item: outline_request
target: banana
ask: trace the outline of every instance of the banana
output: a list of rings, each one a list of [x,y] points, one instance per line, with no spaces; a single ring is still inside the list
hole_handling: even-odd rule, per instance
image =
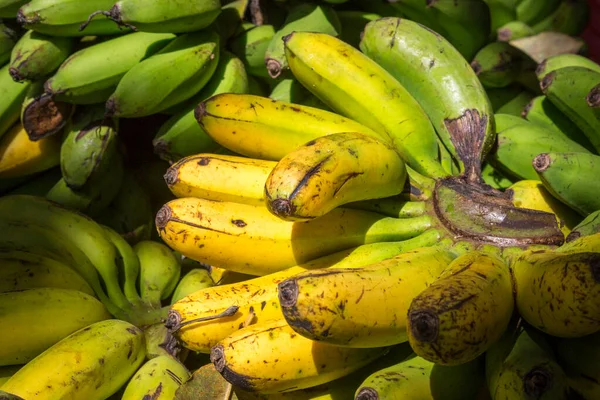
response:
[[[85,22],[89,14],[97,10],[110,7],[114,4],[114,0],[95,0],[87,1],[83,4],[76,0],[31,0],[22,5],[16,14],[17,22],[25,28],[31,30],[53,36],[81,36],[104,35],[114,35],[122,33],[122,29],[110,21],[106,20],[94,21],[88,25],[85,32],[80,30],[80,25]]]
[[[533,123],[544,126],[578,143],[587,149],[591,153],[595,152],[593,147],[588,139],[578,127],[564,114],[545,96],[536,96],[527,104],[522,113],[522,117]]]
[[[536,95],[528,90],[523,90],[521,93],[502,106],[498,108],[497,113],[507,114],[511,114],[517,116],[522,116],[523,111],[528,104]]]
[[[359,48],[362,33],[365,26],[370,22],[382,18],[382,16],[378,14],[355,10],[343,10],[341,9],[336,11],[341,27],[341,31],[339,35],[340,39],[356,48]]]
[[[328,107],[323,104],[305,88],[294,78],[282,78],[272,89],[268,97],[274,100],[314,107],[330,111],[326,108]]]
[[[125,389],[121,398],[124,400],[137,400],[150,397],[157,400],[164,399],[173,399],[177,391],[191,376],[187,368],[179,361],[175,358],[168,355],[161,355],[150,360],[143,364],[130,380]]]
[[[175,336],[191,350],[206,353],[219,341],[236,330],[253,314],[255,323],[283,318],[277,297],[278,283],[299,273],[324,268],[334,269],[343,268],[358,268],[390,258],[407,251],[421,247],[434,245],[439,239],[439,235],[433,232],[427,232],[416,238],[400,242],[388,242],[368,244],[342,251],[278,272],[237,283],[206,288],[191,294],[172,305],[166,325]],[[221,314],[222,318],[214,318]]]
[[[13,366],[8,366],[0,367],[0,387],[12,377],[22,366],[23,365],[15,365]],[[6,392],[2,392],[0,388],[0,394],[2,395],[6,395]],[[7,399],[8,400],[11,398]]]
[[[159,242],[145,240],[137,243],[133,248],[139,259],[140,267],[140,275],[139,279],[140,291],[140,295],[143,301],[155,308],[161,308],[161,301],[170,297],[179,280],[181,271],[181,266],[178,260],[170,249],[165,245]]]
[[[367,24],[360,43],[360,49],[394,76],[420,104],[431,120],[442,142],[454,158],[458,160],[461,172],[471,181],[479,181],[482,161],[493,145],[495,138],[493,111],[484,89],[473,70],[459,52],[444,38],[413,21],[397,18],[383,18]]]
[[[202,30],[212,24],[221,12],[221,0],[205,0],[198,2],[186,2],[179,4],[166,3],[160,0],[119,0],[108,11],[104,8],[91,14],[86,23],[81,26],[79,30],[86,31],[89,22],[98,14],[106,16],[109,20],[113,21],[120,27],[125,27],[137,31],[163,33],[184,33]]]
[[[499,190],[503,190],[511,186],[516,181],[511,178],[505,176],[500,170],[496,169],[493,165],[486,161],[483,163],[482,170],[482,179],[484,183],[494,188]]]
[[[497,132],[501,132],[507,129],[520,125],[525,125],[529,126],[527,121],[525,119],[515,115],[508,114],[496,113],[494,117],[496,124],[496,128]]]
[[[497,256],[480,251],[473,251],[460,256],[453,260],[437,279],[412,300],[408,313],[407,329],[409,342],[416,354],[430,361],[443,365],[458,365],[472,360],[485,352],[501,335],[508,325],[514,307],[511,279],[506,263]]]
[[[59,167],[57,166],[39,174],[18,178],[0,180],[3,184],[8,186],[3,188],[2,195],[9,194],[30,194],[40,196],[44,196],[48,191],[57,181],[61,179],[62,175]]]
[[[255,77],[268,78],[269,76],[267,68],[265,66],[265,54],[271,40],[275,34],[275,30],[274,25],[266,24],[256,26],[252,25],[250,29],[245,30],[231,39],[230,46],[231,51],[242,61],[248,74]]]
[[[357,122],[329,111],[307,106],[273,100],[266,97],[247,94],[234,94],[222,93],[214,96],[200,103],[195,111],[195,116],[202,129],[215,141],[224,147],[236,153],[252,158],[277,161],[298,147],[319,137],[334,133],[345,132],[356,132],[383,139],[384,135],[376,133]]]
[[[203,268],[195,268],[185,274],[179,281],[173,292],[171,299],[171,304],[175,304],[175,303],[191,294],[206,288],[214,286],[215,284],[208,270]]]
[[[403,191],[407,176],[405,164],[392,146],[382,141],[359,133],[346,132],[328,135],[311,141],[286,155],[271,171],[264,185],[264,196],[268,210],[281,219],[292,221],[310,220],[324,215],[337,207],[350,202],[379,198],[397,195]]]
[[[403,253],[391,258],[368,265],[361,268],[312,271],[301,273],[286,279],[278,284],[278,295],[282,313],[290,326],[301,335],[310,339],[334,345],[361,348],[381,347],[408,341],[406,331],[407,325],[406,314],[412,299],[433,282],[455,257],[449,251],[439,247],[427,247]]]
[[[567,53],[552,56],[545,59],[540,63],[536,69],[536,76],[540,81],[549,73],[562,68],[577,66],[586,68],[600,73],[600,64],[599,64],[587,57],[577,54],[571,54]]]
[[[174,162],[184,157],[204,152],[211,152],[220,147],[213,139],[204,132],[195,117],[194,110],[199,103],[219,93],[247,93],[249,89],[248,76],[241,60],[226,50],[221,50],[217,67],[210,80],[200,92],[184,103],[187,105],[177,106],[179,111],[165,122],[160,128],[153,140],[154,152],[165,161]]]
[[[600,234],[593,232],[588,235],[573,238],[568,242],[555,249],[558,253],[570,253],[593,252],[597,252],[598,247],[600,244]]]
[[[581,221],[578,225],[574,227],[566,238],[567,243],[575,240],[583,236],[594,235],[592,234],[600,233],[600,210],[588,214],[588,216]]]
[[[559,400],[569,398],[567,394],[568,386],[565,374],[552,355],[552,351],[544,337],[528,327],[519,326],[515,329],[510,329],[505,332],[502,338],[490,348],[486,354],[486,364],[485,368],[487,384],[492,400],[505,400],[534,398],[538,399]]]
[[[548,0],[544,1],[528,0],[520,0],[516,7],[516,12],[517,20],[521,21],[530,25],[534,25],[547,17],[555,11],[559,6],[562,0]]]
[[[319,218],[304,222],[284,221],[270,213],[267,208],[230,202],[219,202],[197,198],[181,198],[170,201],[158,211],[155,221],[160,236],[171,248],[190,258],[233,271],[256,275],[264,275],[341,250],[363,244],[387,241],[399,241],[415,237],[431,227],[431,219],[428,215],[407,219],[397,219],[362,210],[337,208]]]
[[[538,125],[524,120],[518,125],[498,132],[497,145],[494,152],[490,155],[489,160],[497,166],[511,175],[523,179],[535,180],[539,179],[534,166],[533,161],[535,157],[542,153],[549,152],[572,152],[589,153],[584,147],[562,135],[544,126]]]
[[[103,304],[92,296],[76,290],[48,287],[29,289],[20,291],[0,293],[0,311],[4,328],[2,332],[2,341],[12,345],[3,347],[0,354],[0,365],[25,364],[68,335],[93,323],[111,318]]]
[[[167,350],[169,335],[168,328],[161,322],[144,327],[144,331],[146,351],[146,359],[150,360],[160,356],[170,356],[169,351]]]
[[[569,386],[586,399],[592,399],[597,398],[600,394],[600,376],[596,367],[598,358],[600,355],[600,332],[580,338],[556,339],[553,342],[556,353],[557,360],[566,373]]]
[[[568,207],[550,194],[544,187],[543,183],[538,180],[522,180],[513,184],[505,191],[510,197],[513,203],[516,207],[525,208],[548,212],[555,214],[558,223],[561,230],[566,237],[577,224],[581,222],[581,217],[572,209]]]
[[[386,353],[387,348],[358,349],[341,347],[313,341],[297,334],[284,320],[280,319],[245,327],[227,336],[211,349],[210,359],[224,378],[241,389],[266,393],[278,393],[311,387],[326,383],[349,374]]]
[[[236,156],[203,153],[184,158],[169,167],[164,176],[168,187],[176,197],[196,197],[211,200],[233,202],[258,206],[262,206],[265,202],[264,198],[265,184],[270,173],[277,164],[276,162]]]
[[[243,21],[249,4],[249,0],[233,0],[222,4],[220,12],[212,24],[212,26],[219,35],[222,42],[225,43],[238,31],[244,23]]]
[[[482,358],[478,358],[472,361],[456,366],[445,366],[434,363],[413,354],[396,364],[373,373],[361,383],[355,394],[355,400],[413,399],[475,400],[484,382],[482,371]]]
[[[44,92],[44,81],[34,81],[30,86],[21,107],[21,111],[20,120],[30,140],[35,141],[50,136],[61,133],[72,115],[75,109],[74,105],[67,103],[54,100],[52,96]]]
[[[0,138],[12,127],[19,121],[21,107],[31,83],[29,82],[14,82],[9,73],[9,65],[7,64],[0,68],[0,98],[2,98],[2,102],[0,102]]]
[[[534,158],[533,165],[545,188],[555,197],[585,217],[595,211],[600,209],[600,199],[595,189],[596,185],[590,185],[600,171],[600,156],[587,153],[565,152],[552,152],[550,153],[542,153]]]
[[[0,65],[5,65],[10,59],[12,50],[14,46],[17,42],[19,38],[18,34],[12,29],[6,25],[0,22]],[[0,15],[2,12],[2,8],[0,8]]]
[[[322,33],[296,32],[284,37],[287,59],[293,75],[318,98],[334,111],[351,118],[385,136],[392,143],[408,166],[427,176],[437,178],[447,175],[436,158],[438,151],[435,130],[422,108],[410,93],[390,74],[375,62],[350,45],[332,36]]]
[[[128,322],[113,319],[95,323],[77,331],[63,339],[23,367],[1,388],[5,391],[29,399],[64,399],[68,398],[105,399],[109,397],[127,382],[143,362],[145,357],[144,337],[143,332]]]
[[[157,53],[144,60],[127,71],[118,83],[116,89],[106,102],[106,115],[129,118],[146,116],[157,113],[184,101],[196,94],[205,86],[215,72],[219,59],[219,36],[213,31],[202,31],[179,36]]]
[[[521,85],[517,84],[512,84],[507,86],[499,88],[486,88],[486,93],[491,103],[494,113],[498,113],[497,110],[514,99],[522,93],[525,89]]]
[[[6,292],[48,287],[75,290],[94,297],[94,291],[84,279],[70,266],[63,263],[44,256],[29,253],[22,251],[4,251],[0,253],[0,292]]]
[[[600,258],[600,253],[583,251],[555,252],[550,250],[538,252],[531,250],[518,255],[511,264],[511,269],[515,280],[516,302],[519,313],[529,324],[542,331],[551,335],[561,337],[578,337],[590,334],[600,330],[598,300],[600,286],[597,277],[597,269]]]
[[[12,50],[9,68],[9,72],[14,81],[19,81],[28,80],[33,81],[45,78],[56,70],[71,53],[74,46],[74,39],[69,37],[64,37],[50,36],[29,30],[21,37]]]
[[[401,195],[378,199],[373,199],[349,203],[344,206],[347,208],[353,208],[376,212],[390,217],[399,218],[406,218],[422,216],[427,212],[427,203],[420,201],[411,201],[407,200]]]
[[[491,32],[497,32],[498,29],[504,25],[516,19],[516,6],[518,3],[518,1],[512,0],[484,0],[488,5],[490,14],[491,24]]]
[[[306,3],[300,3],[289,8],[283,27],[276,32],[271,39],[264,55],[264,62],[269,75],[274,79],[280,76],[283,72],[289,68],[287,58],[285,52],[284,37],[294,32],[317,32],[333,36],[339,36],[341,29],[341,24],[335,12],[331,6]]]
[[[499,41],[510,42],[511,40],[515,40],[526,37],[533,36],[535,33],[532,27],[526,23],[521,21],[515,20],[516,21],[511,21],[503,25],[497,29],[497,40]]]
[[[49,137],[35,141],[31,141],[21,122],[17,122],[5,135],[0,138],[0,178],[16,178],[25,176],[48,170],[58,165],[60,156],[61,139],[58,135]]]
[[[30,0],[0,0],[0,18],[14,18],[18,10],[21,6]]]
[[[90,46],[77,51],[64,61],[54,75],[45,82],[45,92],[52,94],[55,100],[68,102],[76,104],[92,104],[106,101],[114,91],[117,85],[126,72],[146,58],[157,52],[175,38],[174,34],[165,34],[138,32],[116,37]]]
[[[533,30],[537,33],[547,31],[558,32],[573,36],[579,36],[588,24],[590,12],[590,7],[587,1],[583,0],[562,0],[559,5],[551,14],[537,23],[532,25]]]

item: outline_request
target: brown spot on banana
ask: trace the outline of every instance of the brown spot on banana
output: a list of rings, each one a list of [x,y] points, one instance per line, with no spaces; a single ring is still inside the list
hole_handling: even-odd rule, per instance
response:
[[[541,89],[544,94],[548,88],[552,83],[556,75],[554,71],[545,75],[540,82],[540,89]]]
[[[534,169],[538,172],[543,172],[549,168],[551,164],[551,160],[550,156],[546,153],[543,153],[536,156],[533,161],[533,165]]]
[[[159,398],[162,392],[162,381],[157,387],[155,391],[151,394],[147,394],[143,396],[142,400],[155,400]]]
[[[534,368],[527,372],[523,378],[523,384],[525,393],[535,399],[539,398],[552,387],[553,381],[553,377],[550,371],[540,367],[541,368]]]
[[[437,340],[439,329],[439,318],[434,312],[427,310],[421,310],[423,311],[412,312],[409,314],[410,328],[413,335],[419,342],[432,343]]]
[[[266,66],[268,73],[271,78],[275,79],[281,75],[282,69],[280,62],[274,59],[267,59],[266,62]]]
[[[364,387],[360,389],[355,398],[355,400],[381,400],[378,393],[375,389],[368,387]]]
[[[168,205],[164,205],[159,210],[156,215],[155,220],[156,227],[160,230],[164,230],[168,223],[171,219],[172,215],[172,211],[171,209]]]
[[[588,105],[589,106],[593,108],[600,108],[600,84],[598,84],[590,90],[590,91],[586,97],[586,101]]]

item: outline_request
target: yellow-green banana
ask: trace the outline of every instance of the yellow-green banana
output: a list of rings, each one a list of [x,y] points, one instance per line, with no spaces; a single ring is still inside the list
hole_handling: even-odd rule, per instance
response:
[[[575,66],[584,67],[600,73],[600,65],[589,58],[582,55],[566,53],[549,57],[539,63],[536,69],[536,73],[538,80],[542,80],[547,74],[561,68]]]
[[[241,59],[249,75],[265,78],[269,77],[268,71],[265,65],[265,53],[275,33],[275,29],[273,25],[269,24],[257,25],[250,25],[250,27],[231,39],[230,46],[232,52]]]
[[[493,165],[486,161],[483,163],[482,170],[482,178],[483,182],[492,187],[496,189],[503,190],[515,183],[513,177],[508,177],[503,174],[500,170],[496,169]]]
[[[23,101],[24,101],[31,82],[18,83],[13,80],[9,73],[9,65],[7,64],[0,68],[0,98],[2,98],[2,102],[0,102],[0,138],[12,127],[18,122]]]
[[[130,380],[126,387],[121,399],[124,400],[138,400],[150,397],[154,400],[169,400],[174,398],[178,388],[190,378],[190,373],[186,367],[179,361],[175,358],[168,355],[162,355],[149,360],[143,364]]]
[[[533,36],[535,33],[531,26],[521,21],[516,20],[508,22],[497,29],[497,41],[503,41],[508,42],[526,37]]]
[[[572,36],[579,36],[588,24],[590,13],[590,7],[587,1],[583,0],[562,0],[559,5],[555,8],[553,12],[537,23],[532,25],[533,30],[537,33],[549,31],[563,33]],[[533,2],[536,0],[529,0]]]
[[[383,215],[398,218],[407,218],[421,216],[427,212],[427,203],[422,201],[408,201],[405,194],[379,199],[373,199],[349,203],[344,206],[348,208],[354,208],[377,212]]]
[[[22,366],[23,365],[15,365],[13,366],[8,366],[0,367],[0,387],[12,377]],[[5,392],[3,393],[0,388],[0,394],[4,394]]]
[[[203,268],[194,268],[181,277],[174,290],[171,299],[171,305],[191,294],[206,288],[214,286],[215,284],[208,270]]]
[[[0,0],[0,18],[14,18],[19,8],[24,4],[28,2],[28,0]]]
[[[531,100],[535,95],[529,90],[525,89],[518,95],[502,106],[498,108],[497,113],[510,114],[518,116],[522,115],[524,109]]]
[[[143,328],[145,337],[146,355],[146,359],[149,360],[159,356],[169,355],[167,348],[169,334],[168,329],[162,321],[145,327]]]
[[[588,215],[578,225],[574,227],[566,238],[567,243],[579,238],[583,236],[593,235],[600,232],[600,209]]]
[[[23,367],[2,386],[2,390],[28,399],[62,399],[67,398],[104,399],[108,398],[127,382],[143,362],[145,357],[144,336],[142,331],[128,322],[113,319],[94,323],[67,336]]]
[[[325,105],[310,92],[302,86],[302,84],[292,77],[293,78],[287,78],[279,79],[278,83],[274,85],[268,97],[274,100],[297,104],[314,107],[326,110],[330,110]]]
[[[268,210],[281,219],[292,221],[310,220],[324,215],[337,207],[350,202],[393,196],[402,193],[407,176],[405,164],[393,147],[388,143],[360,133],[344,132],[329,135],[315,139],[289,153],[277,163],[270,173],[264,185],[264,196]]]
[[[133,248],[139,259],[140,265],[140,275],[139,279],[140,289],[140,295],[143,301],[156,308],[160,308],[161,304],[161,300],[167,299],[172,293],[180,278],[181,266],[178,260],[170,248],[159,242],[145,240],[137,243]]]

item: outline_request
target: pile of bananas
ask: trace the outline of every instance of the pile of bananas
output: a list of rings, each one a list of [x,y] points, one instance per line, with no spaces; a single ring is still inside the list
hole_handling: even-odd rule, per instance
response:
[[[0,399],[227,399],[250,400],[303,399],[599,399],[600,387],[600,186],[593,183],[600,172],[600,65],[585,57],[585,44],[578,36],[587,24],[589,9],[585,0],[318,0],[202,0],[172,3],[161,0],[0,0],[0,253]],[[548,36],[562,45],[548,46]]]

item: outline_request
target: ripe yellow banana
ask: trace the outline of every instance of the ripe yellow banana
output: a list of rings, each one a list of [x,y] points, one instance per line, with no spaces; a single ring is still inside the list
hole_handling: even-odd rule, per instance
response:
[[[398,219],[362,210],[338,208],[319,218],[304,222],[285,221],[273,215],[264,207],[228,202],[219,202],[196,198],[179,198],[166,203],[157,213],[156,225],[161,238],[173,249],[190,258],[230,270],[255,275],[263,275],[290,267],[341,250],[368,243],[405,240],[416,236],[431,227],[431,219],[428,215],[407,219]]]
[[[247,326],[226,337],[211,349],[210,359],[224,378],[241,389],[266,393],[276,393],[316,386],[347,375],[383,355],[388,348],[359,349],[336,346],[313,341],[297,334],[283,319]]]
[[[350,202],[393,196],[402,192],[407,178],[407,172],[403,161],[391,145],[381,140],[358,133],[346,132],[328,135],[311,141],[291,152],[278,162],[267,178],[264,191],[267,207],[275,215],[283,219],[291,221],[309,220],[322,216],[337,207]]]
[[[426,247],[399,254],[394,257],[365,266],[361,268],[310,271],[298,274],[283,281],[278,285],[278,296],[282,311],[288,323],[296,332],[310,339],[335,345],[353,347],[380,347],[404,342],[408,340],[406,331],[407,323],[406,315],[412,299],[431,284],[455,257],[443,247]]]
[[[480,251],[473,251],[457,257],[440,276],[437,280],[424,290],[412,301],[408,313],[408,335],[411,346],[417,355],[441,365],[458,365],[472,360],[484,353],[491,344],[498,340],[508,325],[514,308],[513,291],[509,270],[505,262],[497,256]]]
[[[170,310],[167,325],[174,335],[191,350],[206,353],[220,340],[239,329],[250,314],[254,314],[253,322],[261,323],[273,319],[283,318],[277,297],[278,283],[299,273],[322,268],[357,268],[383,260],[413,249],[434,244],[439,240],[439,235],[433,230],[416,238],[401,242],[374,243],[338,252],[282,271],[240,282],[206,288],[191,294],[174,303]]]
[[[197,197],[212,200],[232,202],[254,205],[264,205],[264,187],[268,176],[277,163],[273,161],[255,159],[237,156],[204,153],[186,157],[170,166],[164,177],[166,183],[173,194],[177,197]]]
[[[578,337],[594,333],[600,329],[600,253],[597,246],[593,252],[587,251],[575,252],[577,251],[561,252],[550,250],[529,250],[515,257],[511,265],[516,287],[516,303],[519,313],[529,324],[550,335],[561,337]]]
[[[3,328],[0,334],[0,342],[5,344],[0,351],[0,365],[10,365],[26,363],[68,335],[90,324],[111,318],[103,304],[92,296],[75,290],[54,288],[37,288],[0,294],[0,323]]]
[[[379,134],[357,122],[332,112],[326,111],[313,107],[273,100],[267,97],[245,94],[236,94],[226,93],[213,96],[199,104],[195,111],[195,117],[207,134],[215,141],[224,147],[236,153],[253,158],[268,160],[279,160],[291,151],[311,140],[333,133],[346,132],[357,132],[384,139],[384,135]]]
[[[144,361],[145,352],[143,332],[133,325],[124,321],[111,319],[92,324],[69,335],[27,364],[14,375],[2,386],[2,390],[19,396],[28,400],[47,400],[75,398],[91,400],[100,400],[108,398],[126,383]]]
[[[150,360],[143,364],[131,379],[127,385],[121,399],[124,400],[138,400],[142,399],[163,400],[175,399],[175,394],[178,388],[189,379],[190,373],[184,365],[175,358],[168,355],[161,355]]]

